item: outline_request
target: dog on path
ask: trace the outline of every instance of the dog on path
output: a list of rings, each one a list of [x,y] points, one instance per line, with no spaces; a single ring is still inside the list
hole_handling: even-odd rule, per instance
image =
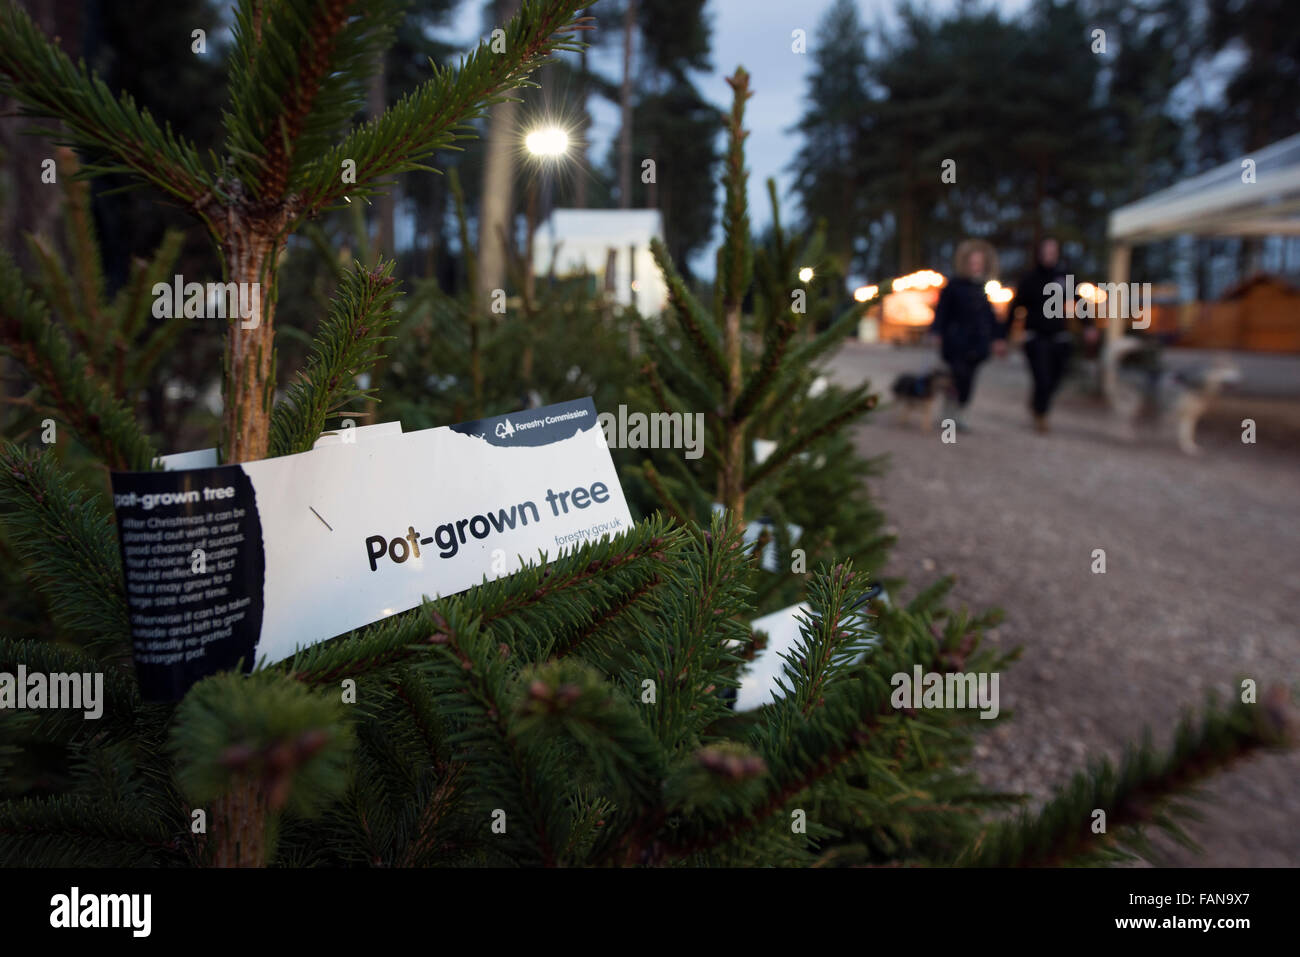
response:
[[[951,376],[945,369],[938,369],[919,374],[905,373],[896,377],[891,390],[899,405],[899,425],[906,426],[914,413],[919,415],[919,428],[926,433],[934,426],[942,400],[952,386]]]
[[[1145,412],[1159,424],[1172,422],[1178,445],[1185,454],[1196,455],[1201,451],[1195,440],[1196,426],[1225,386],[1240,381],[1240,370],[1230,360],[1220,357],[1208,365],[1177,371],[1155,367],[1141,368],[1125,367],[1124,358],[1138,355],[1145,345],[1135,337],[1122,337],[1117,342],[1107,343],[1101,354],[1103,386],[1127,439],[1137,439],[1136,424]]]

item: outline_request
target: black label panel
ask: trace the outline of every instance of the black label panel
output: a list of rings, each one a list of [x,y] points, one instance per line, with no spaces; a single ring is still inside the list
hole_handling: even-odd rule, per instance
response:
[[[137,672],[145,700],[178,700],[199,678],[240,665],[245,672],[251,670],[262,624],[265,560],[261,525],[252,483],[240,465],[169,472],[115,473],[111,475]]]

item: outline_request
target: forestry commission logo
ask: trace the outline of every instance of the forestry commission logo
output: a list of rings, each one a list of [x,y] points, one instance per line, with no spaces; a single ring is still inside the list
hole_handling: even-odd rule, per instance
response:
[[[98,928],[130,928],[134,937],[148,937],[151,932],[151,894],[82,894],[77,886],[73,886],[68,894],[56,894],[51,899],[50,926],[59,929]]]
[[[530,417],[528,412],[517,413],[515,421],[507,418],[496,423],[493,431],[497,439],[510,439],[518,432],[526,433],[520,440],[526,445],[548,444],[556,439],[547,431],[552,427],[562,426],[566,423],[588,417],[591,413],[586,409],[570,409],[566,411],[557,411],[553,414],[543,414],[543,410]],[[550,408],[562,408],[562,405]]]

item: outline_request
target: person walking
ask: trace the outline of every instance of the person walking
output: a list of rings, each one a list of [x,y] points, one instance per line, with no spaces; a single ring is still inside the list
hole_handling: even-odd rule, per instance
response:
[[[1030,402],[1035,428],[1041,435],[1048,432],[1048,412],[1066,371],[1073,348],[1073,337],[1068,324],[1074,315],[1074,303],[1064,301],[1063,295],[1066,284],[1066,271],[1061,262],[1059,242],[1053,237],[1045,237],[1037,246],[1035,267],[1020,280],[1008,309],[1008,325],[1014,320],[1018,310],[1023,309],[1025,313],[1023,346],[1033,380]],[[1048,308],[1048,301],[1056,300],[1056,308]],[[1060,284],[1056,290],[1049,288],[1054,284]]]
[[[1006,352],[1006,326],[998,322],[984,288],[985,281],[996,271],[996,254],[989,243],[980,240],[966,240],[958,245],[955,257],[955,274],[943,289],[936,304],[931,331],[939,340],[941,357],[950,370],[957,408],[951,410],[958,431],[970,432],[966,417],[966,409],[972,397],[978,367],[995,351],[1000,357]]]

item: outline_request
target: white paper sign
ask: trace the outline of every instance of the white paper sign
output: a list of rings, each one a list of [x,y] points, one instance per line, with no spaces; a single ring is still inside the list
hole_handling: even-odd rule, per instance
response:
[[[402,434],[401,424],[397,422],[391,422],[344,428],[322,433],[315,443],[314,448],[332,444],[349,444],[374,438]],[[218,467],[219,463],[216,447],[168,455],[159,457],[158,462],[166,471],[177,471],[189,469]]]
[[[808,621],[815,618],[810,605],[799,603],[750,621],[751,629],[767,634],[767,643],[755,656],[741,675],[741,685],[736,694],[734,709],[739,712],[752,711],[779,699],[783,695],[777,683],[784,675],[787,656],[791,655],[801,635],[800,620]],[[888,595],[881,589],[872,587],[859,603],[864,604],[868,597],[888,601]],[[862,642],[862,652],[854,659],[860,661],[870,647],[879,640],[873,636],[866,636]],[[866,614],[859,611],[860,621],[864,620]]]
[[[632,520],[590,398],[453,426],[319,446],[308,453],[236,465],[152,473],[114,473],[113,483],[138,670],[146,697],[176,697],[201,676],[245,662],[283,660],[296,650],[419,605],[423,599],[449,595],[515,571],[544,551],[549,558],[586,541],[627,531]]]

